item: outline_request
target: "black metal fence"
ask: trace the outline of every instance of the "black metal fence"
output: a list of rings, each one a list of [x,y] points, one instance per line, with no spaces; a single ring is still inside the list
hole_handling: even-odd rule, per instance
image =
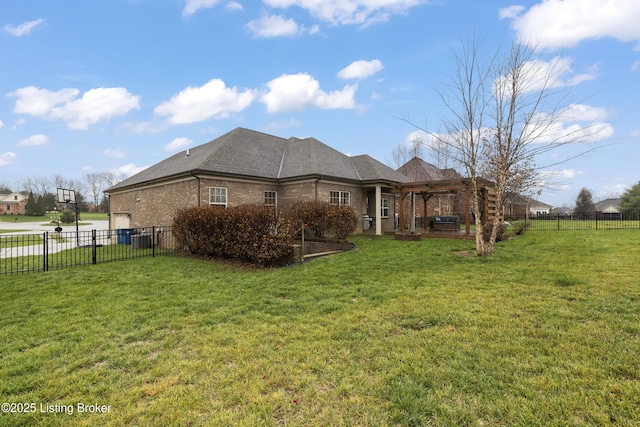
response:
[[[515,227],[520,227],[524,226],[529,230],[539,231],[582,230],[626,230],[633,229],[640,230],[640,210],[621,213],[619,212],[592,212],[576,214],[563,214],[559,213],[555,214],[523,215],[505,215],[505,221]]]
[[[45,232],[38,234],[0,234],[0,274],[15,274],[29,272],[49,271],[58,269],[138,258],[162,256],[176,253],[175,244],[171,227],[152,227],[110,230],[97,230],[74,232]]]

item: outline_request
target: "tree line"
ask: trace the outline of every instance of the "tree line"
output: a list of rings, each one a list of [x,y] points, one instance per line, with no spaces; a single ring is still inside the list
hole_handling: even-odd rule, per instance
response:
[[[27,178],[17,183],[17,187],[13,190],[6,184],[0,184],[0,190],[10,191],[16,191],[29,196],[25,210],[27,215],[41,216],[55,208],[66,208],[57,202],[57,188],[73,190],[75,194],[77,207],[80,212],[108,212],[108,201],[103,192],[108,188],[123,180],[126,176],[110,172],[101,173],[87,173],[80,179],[70,179],[58,174],[48,177],[44,176]]]

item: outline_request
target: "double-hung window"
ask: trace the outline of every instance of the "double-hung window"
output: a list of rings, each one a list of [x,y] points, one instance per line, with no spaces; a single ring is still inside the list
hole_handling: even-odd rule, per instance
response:
[[[227,205],[227,187],[209,187],[209,203],[210,205],[226,207]]]
[[[330,204],[334,205],[345,206],[350,206],[350,192],[342,191],[330,191]]]
[[[276,206],[277,204],[277,192],[275,191],[265,191],[264,194],[264,202],[265,206]]]
[[[390,208],[389,203],[389,199],[387,198],[382,198],[381,201],[381,217],[384,218],[389,218],[389,210]]]

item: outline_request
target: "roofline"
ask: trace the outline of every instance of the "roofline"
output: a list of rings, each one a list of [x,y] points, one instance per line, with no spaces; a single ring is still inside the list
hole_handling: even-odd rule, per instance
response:
[[[360,180],[341,177],[331,175],[315,174],[298,175],[293,177],[279,178],[270,178],[253,175],[234,174],[226,173],[218,173],[203,169],[195,169],[188,171],[163,177],[158,179],[145,181],[116,188],[118,184],[104,191],[105,194],[112,194],[120,192],[133,190],[137,188],[147,187],[151,185],[160,185],[172,182],[186,178],[192,178],[197,175],[216,177],[227,179],[250,179],[265,182],[278,183],[289,183],[298,181],[319,180],[332,180],[360,186],[369,186],[379,184],[383,186],[392,187],[402,184],[402,182],[382,179],[364,180]]]

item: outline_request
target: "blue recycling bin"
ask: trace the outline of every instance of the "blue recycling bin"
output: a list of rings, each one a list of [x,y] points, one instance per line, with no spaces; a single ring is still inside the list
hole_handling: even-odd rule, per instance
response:
[[[133,229],[116,229],[117,244],[131,245],[131,236],[133,232]]]

